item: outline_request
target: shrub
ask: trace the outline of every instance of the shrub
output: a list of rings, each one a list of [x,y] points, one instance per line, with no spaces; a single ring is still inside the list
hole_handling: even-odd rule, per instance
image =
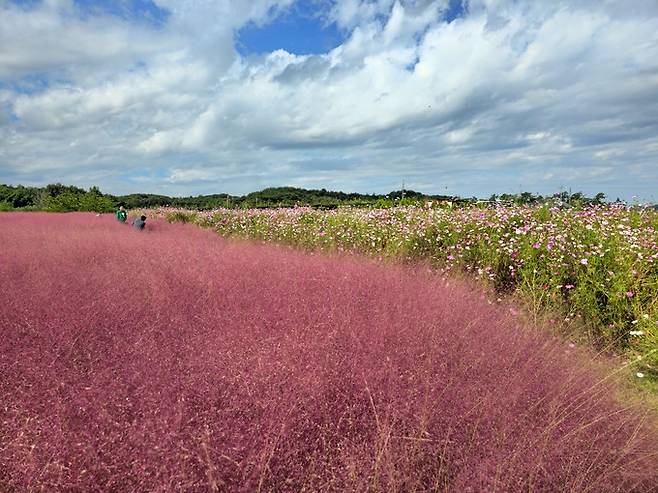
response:
[[[174,223],[174,222],[185,223],[194,223],[197,218],[197,214],[193,212],[181,211],[175,211],[170,213],[166,217],[167,221]]]

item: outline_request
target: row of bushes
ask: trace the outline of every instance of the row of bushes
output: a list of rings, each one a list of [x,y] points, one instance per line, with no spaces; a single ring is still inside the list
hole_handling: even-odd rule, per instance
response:
[[[38,210],[50,212],[58,212],[89,211],[102,213],[111,212],[116,208],[116,202],[111,196],[103,195],[97,187],[91,187],[88,192],[81,188],[56,184],[42,188],[26,187],[8,187],[0,184],[0,211],[27,210]]]

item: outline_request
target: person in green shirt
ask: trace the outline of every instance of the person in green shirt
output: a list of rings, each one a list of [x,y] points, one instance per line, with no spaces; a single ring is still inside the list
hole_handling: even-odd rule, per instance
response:
[[[116,217],[118,221],[124,223],[127,221],[127,216],[128,218],[127,212],[124,208],[123,206],[120,206],[119,210],[117,210],[116,215]]]

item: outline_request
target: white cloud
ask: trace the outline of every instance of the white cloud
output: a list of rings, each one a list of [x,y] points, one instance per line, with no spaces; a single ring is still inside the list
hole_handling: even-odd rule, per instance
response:
[[[10,2],[0,3],[0,79],[14,80],[33,73],[55,73],[59,77],[68,78],[76,75],[77,71],[90,66],[104,72],[129,66],[144,57],[148,57],[159,51],[171,47],[169,40],[151,31],[108,17],[92,17],[84,20],[77,15],[72,0],[52,1],[43,2],[33,10],[28,11]]]
[[[264,26],[291,5],[292,0],[217,1],[203,0],[157,0],[158,5],[171,11],[167,23],[159,28],[106,15],[80,17],[70,1],[48,2],[31,11],[0,2],[0,79],[12,83],[0,91],[0,180],[90,182],[92,176],[105,176],[109,186],[135,191],[121,174],[142,173],[136,188],[143,187],[143,173],[153,177],[153,187],[189,193],[199,190],[241,192],[272,184],[290,183],[367,190],[395,188],[406,176],[408,183],[436,184],[434,191],[471,195],[506,191],[511,186],[550,192],[567,183],[585,190],[603,186],[609,195],[623,194],[635,187],[649,189],[658,153],[658,3],[647,0],[636,0],[631,7],[620,1],[470,0],[468,13],[450,23],[443,21],[448,1],[337,0],[327,15],[347,33],[344,43],[326,54],[300,56],[280,50],[261,56],[239,57],[234,46],[234,31],[249,22]],[[26,87],[30,73],[45,79],[41,87]]]

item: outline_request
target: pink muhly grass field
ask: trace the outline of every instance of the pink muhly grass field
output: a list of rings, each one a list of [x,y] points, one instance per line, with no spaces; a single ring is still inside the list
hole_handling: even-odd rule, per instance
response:
[[[604,379],[610,368],[589,363],[585,355],[534,331],[517,328],[518,322],[463,283],[445,283],[424,270],[384,265],[358,258],[309,255],[277,247],[227,241],[192,226],[150,222],[142,233],[119,223],[110,215],[0,214],[0,491],[459,491],[631,492],[656,490],[658,483],[656,419],[641,409],[615,401],[613,379]]]

